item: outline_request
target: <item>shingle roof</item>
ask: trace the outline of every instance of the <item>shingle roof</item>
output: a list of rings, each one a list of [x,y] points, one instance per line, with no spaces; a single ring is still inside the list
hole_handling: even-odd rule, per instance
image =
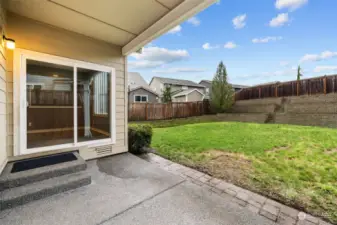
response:
[[[231,84],[233,88],[247,88],[250,87],[245,85]],[[212,83],[212,81],[208,80],[201,80],[200,83],[203,82]]]
[[[139,89],[142,89],[151,93],[157,96],[159,96],[158,93],[157,93],[153,91],[149,88],[143,87],[144,86],[140,86],[135,88],[130,88],[129,91],[129,93]]]
[[[196,83],[192,81],[188,80],[179,79],[175,79],[162,77],[153,77],[150,83],[151,83],[153,79],[157,79],[161,81],[164,84],[178,85],[182,86],[199,87],[203,87],[204,89],[204,86]]]
[[[176,97],[183,96],[187,95],[195,91],[199,92],[200,94],[204,95],[204,94],[200,92],[200,91],[196,89],[191,89],[193,90],[185,90],[178,93],[172,96],[172,97]]]

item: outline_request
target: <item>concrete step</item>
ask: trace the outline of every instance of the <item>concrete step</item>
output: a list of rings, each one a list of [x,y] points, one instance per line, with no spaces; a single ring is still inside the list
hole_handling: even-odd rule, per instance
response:
[[[40,181],[68,174],[84,171],[87,167],[85,160],[83,160],[77,152],[73,152],[73,153],[77,160],[66,162],[60,163],[53,165],[45,166],[20,172],[12,173],[12,169],[15,162],[8,163],[5,168],[0,177],[0,192],[10,188],[13,188]]]
[[[52,178],[45,180],[5,190],[0,193],[0,211],[22,205],[32,201],[37,200],[59,193],[63,192],[83,186],[87,185],[91,183],[91,177],[87,172],[83,171],[84,172],[73,173],[57,177]]]

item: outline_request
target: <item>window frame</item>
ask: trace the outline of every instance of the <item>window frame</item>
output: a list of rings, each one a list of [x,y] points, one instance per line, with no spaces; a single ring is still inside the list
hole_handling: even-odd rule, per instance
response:
[[[144,95],[136,94],[134,96],[134,102],[137,103],[148,103],[148,95]],[[140,101],[136,101],[136,97],[140,96],[138,97],[140,97]],[[146,102],[142,101],[142,97],[146,97],[146,101],[144,101]]]
[[[111,145],[116,144],[116,73],[115,68],[78,60],[71,59],[64,57],[56,56],[38,52],[18,48],[14,50],[13,68],[14,80],[14,103],[13,115],[14,117],[14,156],[48,151],[66,149],[72,149],[85,146],[89,148],[105,145]],[[27,77],[26,71],[27,59],[73,67],[74,79],[73,89],[74,95],[73,94],[74,100],[74,122],[73,126],[74,132],[74,143],[32,148],[27,148],[27,126],[26,75]],[[77,108],[77,68],[81,68],[94,70],[111,73],[110,84],[110,138],[82,142],[78,142],[77,132],[78,128],[77,121],[78,117]]]

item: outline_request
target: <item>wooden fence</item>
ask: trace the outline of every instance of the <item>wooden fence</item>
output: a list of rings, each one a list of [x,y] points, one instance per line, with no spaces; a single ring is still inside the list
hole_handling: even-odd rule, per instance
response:
[[[235,94],[235,101],[242,100],[257,99],[262,98],[279,97],[294,96],[307,95],[320,94],[337,93],[337,75],[333,75],[331,76],[327,76],[305,79],[298,81],[297,80],[293,81],[272,84],[252,87],[243,89]]]
[[[200,101],[198,102],[179,102],[165,104],[163,103],[130,103],[128,109],[128,117],[129,121],[137,121],[156,120],[160,120],[178,118],[183,118],[195,116],[199,116],[207,114],[210,112],[210,105],[208,101]]]

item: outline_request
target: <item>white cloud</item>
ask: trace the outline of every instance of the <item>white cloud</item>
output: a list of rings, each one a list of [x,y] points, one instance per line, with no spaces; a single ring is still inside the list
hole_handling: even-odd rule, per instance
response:
[[[260,38],[256,38],[251,41],[254,43],[267,43],[271,41],[276,41],[281,40],[284,38],[280,36],[276,37],[268,36],[269,37]]]
[[[131,61],[128,63],[131,68],[138,69],[153,68],[158,67],[164,64],[162,63],[164,62],[157,61],[153,61],[144,60],[140,61]]]
[[[174,34],[179,33],[182,29],[181,25],[179,25],[175,27],[168,31],[169,34]]]
[[[202,45],[202,48],[205,50],[209,50],[217,48],[219,48],[219,46],[217,45],[213,46],[209,43],[206,43]]]
[[[278,9],[282,9],[286,8],[290,10],[291,11],[293,11],[303,6],[308,3],[308,0],[277,0],[275,3],[275,7]]]
[[[233,42],[227,42],[224,46],[224,48],[229,49],[233,49],[237,47],[237,45]]]
[[[301,64],[302,62],[315,61],[321,61],[323,60],[332,58],[337,57],[337,52],[325,51],[319,54],[307,54],[303,56],[300,60]]]
[[[164,74],[177,73],[199,73],[207,71],[205,69],[189,68],[168,68],[170,69],[160,70],[155,70],[151,72]]]
[[[188,58],[189,57],[189,53],[185,50],[170,50],[165,48],[155,47],[149,47],[147,48],[143,48],[143,50],[141,54],[137,53],[132,53],[130,56],[136,59],[136,61],[130,61],[129,64],[132,68],[153,68],[161,66],[165,64],[172,63],[172,62],[181,61]]]
[[[189,23],[193,25],[194,26],[199,26],[201,22],[197,17],[192,17],[186,21],[188,22],[186,23]]]
[[[285,66],[289,65],[289,62],[285,61],[281,61],[280,64],[280,66]]]
[[[337,66],[316,66],[314,70],[315,73],[320,73],[324,72],[329,73],[337,72]]]
[[[241,14],[243,15],[240,15],[234,18],[232,21],[235,29],[240,29],[244,28],[246,24],[246,20],[247,16],[246,14]]]
[[[284,25],[288,23],[289,23],[289,17],[288,13],[281,13],[283,14],[278,14],[277,17],[273,18],[269,23],[269,26],[272,27],[279,27]]]

